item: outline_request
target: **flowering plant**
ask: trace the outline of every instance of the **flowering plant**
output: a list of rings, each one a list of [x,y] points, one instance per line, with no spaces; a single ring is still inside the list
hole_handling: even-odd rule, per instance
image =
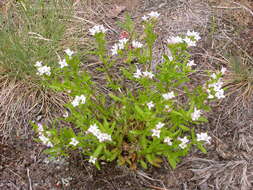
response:
[[[198,86],[191,85],[190,75],[195,72],[193,68],[196,64],[190,58],[188,47],[195,46],[200,37],[198,33],[189,31],[185,35],[169,38],[167,42],[171,55],[163,55],[162,63],[154,63],[153,56],[153,47],[157,37],[154,31],[155,24],[160,14],[153,12],[143,17],[144,33],[144,39],[139,39],[135,32],[133,22],[129,19],[123,24],[125,31],[118,42],[114,44],[109,52],[107,51],[106,38],[107,29],[101,25],[95,26],[89,31],[96,41],[97,47],[92,53],[98,56],[101,63],[99,70],[105,74],[105,86],[109,93],[100,93],[99,86],[89,72],[81,68],[78,58],[73,51],[67,49],[65,59],[59,61],[59,68],[50,68],[37,62],[38,74],[44,76],[46,84],[54,89],[67,92],[74,99],[66,104],[67,112],[58,121],[65,121],[57,124],[68,123],[72,126],[50,127],[40,125],[34,125],[39,134],[39,139],[48,147],[47,152],[54,156],[68,155],[69,150],[76,149],[86,156],[88,160],[99,168],[99,160],[110,161],[116,160],[120,164],[127,164],[132,168],[136,168],[138,163],[144,168],[148,167],[147,163],[159,167],[162,161],[161,157],[166,157],[171,166],[175,168],[181,157],[187,155],[191,147],[195,146],[205,153],[206,151],[203,145],[210,142],[211,138],[204,132],[196,134],[194,128],[198,124],[207,121],[203,114],[210,109],[208,105],[210,101],[224,97],[222,87],[221,77],[225,70],[212,74],[207,82]],[[117,73],[113,72],[117,68]]]

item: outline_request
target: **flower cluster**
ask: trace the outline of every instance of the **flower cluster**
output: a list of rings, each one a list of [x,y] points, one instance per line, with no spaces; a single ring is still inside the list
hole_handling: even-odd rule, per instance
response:
[[[171,44],[186,43],[188,47],[195,46],[196,46],[196,42],[200,40],[201,38],[198,32],[192,31],[190,31],[188,30],[185,37],[184,38],[179,36],[172,36],[169,38],[167,40],[168,43]]]
[[[195,106],[194,111],[191,115],[192,120],[195,121],[199,119],[201,115],[201,113],[202,111],[197,109]]]
[[[159,122],[158,125],[157,123],[155,128],[151,130],[153,138],[155,135],[157,138],[161,138],[160,137],[161,128],[166,124]]]
[[[207,93],[208,93],[208,97],[209,99],[213,99],[215,97],[219,99],[225,98],[224,91],[222,88],[223,83],[220,78],[218,80],[218,76],[219,72],[218,74],[214,73],[211,75],[212,81],[211,79],[211,83],[208,84]],[[223,67],[220,72],[222,74],[224,74],[226,72],[226,68]],[[213,81],[215,82],[212,82]]]
[[[169,92],[162,95],[165,100],[168,100],[174,98],[175,96],[174,92],[172,91],[173,92]]]
[[[114,44],[111,50],[112,54],[113,55],[117,55],[119,50],[123,50],[124,49],[126,44],[128,41],[128,39],[127,38],[123,38],[121,39],[120,39],[118,43]]]
[[[182,142],[179,144],[179,146],[181,149],[185,149],[186,148],[188,143],[189,143],[189,139],[186,137],[183,138],[179,137],[178,136],[178,140]]]
[[[50,142],[49,138],[44,135],[44,129],[42,124],[39,123],[37,124],[38,128],[39,138],[42,142],[44,144],[49,147],[53,147],[53,145],[51,141]]]
[[[93,28],[89,29],[90,34],[93,36],[96,34],[100,33],[104,33],[108,30],[102,25],[95,25]]]
[[[159,19],[157,18],[161,15],[157,12],[153,11],[151,12],[147,15],[144,15],[142,18],[142,20],[147,21],[149,19]]]
[[[72,102],[71,103],[74,107],[78,106],[80,104],[85,104],[86,100],[86,97],[83,95],[79,95],[81,96],[76,96]]]
[[[133,39],[132,44],[133,48],[142,48],[143,46],[143,44],[141,42],[134,40]]]
[[[101,132],[96,124],[92,125],[91,125],[87,131],[87,133],[91,133],[92,134],[98,138],[99,142],[112,141],[111,135],[107,134],[108,133],[103,133]]]
[[[43,62],[37,61],[35,65],[35,66],[37,69],[37,74],[41,76],[45,74],[46,75],[50,76],[51,74],[51,68],[47,66],[43,66],[42,63]]]
[[[138,78],[138,79],[142,77],[146,77],[151,79],[155,76],[154,75],[151,71],[146,71],[142,72],[141,70],[137,68],[136,72],[133,74],[134,78]]]

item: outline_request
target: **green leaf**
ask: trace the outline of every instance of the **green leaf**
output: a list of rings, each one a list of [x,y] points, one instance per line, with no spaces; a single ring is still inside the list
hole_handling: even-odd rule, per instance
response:
[[[180,128],[184,131],[189,131],[191,129],[183,125],[179,125]]]
[[[145,161],[141,160],[140,161],[141,167],[145,169],[149,168],[148,167]]]

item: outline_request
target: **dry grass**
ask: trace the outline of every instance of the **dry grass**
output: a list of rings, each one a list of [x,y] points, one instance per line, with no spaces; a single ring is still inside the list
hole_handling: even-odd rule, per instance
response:
[[[4,75],[0,80],[0,125],[1,135],[6,138],[13,136],[25,135],[28,130],[29,130],[30,122],[37,119],[37,122],[43,120],[48,121],[54,118],[57,113],[63,113],[64,110],[63,105],[68,98],[62,94],[52,92],[48,90],[41,90],[40,86],[28,81],[12,80],[5,76]]]
[[[191,160],[195,169],[191,169],[195,174],[195,175],[192,180],[201,180],[199,184],[203,184],[210,183],[210,181],[213,181],[214,186],[209,186],[210,188],[226,190],[237,189],[244,190],[248,190],[253,186],[251,185],[252,177],[253,165],[248,162],[244,160],[237,161],[217,162],[212,160],[202,159],[197,158]]]

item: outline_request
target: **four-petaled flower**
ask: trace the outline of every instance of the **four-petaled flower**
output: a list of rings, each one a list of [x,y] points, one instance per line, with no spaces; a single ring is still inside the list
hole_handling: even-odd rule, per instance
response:
[[[132,43],[133,48],[142,48],[143,46],[143,44],[142,43],[135,40],[133,40]]]
[[[154,106],[153,101],[149,102],[147,104],[149,110],[151,110],[155,105]]]
[[[172,139],[170,137],[166,137],[164,140],[164,144],[165,143],[170,146],[172,145]]]
[[[189,31],[189,29],[186,34],[188,36],[195,37],[193,38],[197,41],[201,39],[201,38],[198,32],[193,31]]]
[[[155,76],[154,75],[151,71],[144,71],[143,74],[144,77],[147,77],[151,79]]]
[[[153,138],[155,136],[158,138],[160,138],[160,131],[161,133],[160,129],[155,129],[157,128],[151,130]]]
[[[227,70],[225,67],[222,67],[220,72],[224,75]]]
[[[139,79],[142,75],[142,74],[141,70],[137,68],[137,69],[133,76],[135,77],[133,78],[138,78]]]
[[[154,11],[151,12],[147,15],[151,18],[157,19],[160,15],[158,12]]]
[[[194,111],[191,115],[193,121],[195,121],[199,119],[202,111],[197,109],[195,106]]]
[[[206,133],[199,133],[201,134],[197,134],[197,141],[204,141],[209,144],[210,144],[211,137],[207,135],[209,134]]]
[[[165,100],[167,100],[171,99],[175,97],[175,95],[173,91],[166,93],[162,95]]]
[[[182,43],[184,42],[183,38],[182,38],[179,36],[171,36],[171,37],[167,39],[167,43],[171,44],[175,44]]]
[[[37,73],[35,74],[42,76],[40,75],[44,75],[44,74],[49,76],[50,74],[51,76],[51,68],[47,66],[43,66],[42,63],[43,62],[37,61],[35,65],[35,66],[37,69]]]
[[[187,64],[188,67],[191,67],[196,65],[194,62],[194,60],[190,60]]]
[[[95,164],[97,159],[96,157],[90,156],[89,163]]]
[[[156,124],[156,129],[160,129],[166,124],[159,122],[160,123]]]
[[[181,149],[185,149],[187,147],[187,143],[189,143],[189,141],[186,136],[183,138],[178,137],[178,140],[182,142],[179,144],[179,146]]]
[[[85,104],[86,100],[86,97],[83,95],[79,95],[81,96],[76,96],[72,102],[71,104],[75,107],[79,105],[80,104]]]
[[[184,38],[184,40],[185,44],[186,43],[188,47],[195,46],[196,46],[196,41],[194,41],[188,37]]]
[[[68,49],[65,50],[65,52],[69,57],[70,59],[74,53],[74,51],[73,51],[68,48]]]
[[[75,139],[77,138],[71,138],[71,140],[69,144],[75,146],[80,142]]]
[[[89,29],[90,34],[93,36],[96,34],[100,33],[104,33],[108,30],[102,25],[95,25],[93,28]]]
[[[65,59],[59,61],[60,68],[64,68],[64,67],[68,66],[68,65]]]

